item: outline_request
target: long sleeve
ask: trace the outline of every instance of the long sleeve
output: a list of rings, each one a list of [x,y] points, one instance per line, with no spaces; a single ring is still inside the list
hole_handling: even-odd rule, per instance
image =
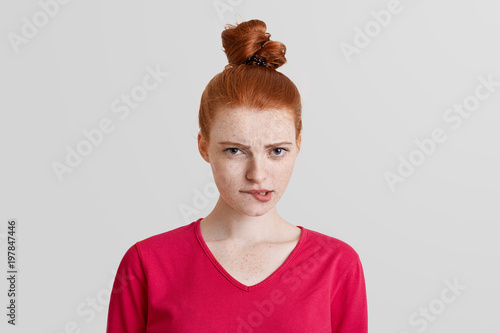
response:
[[[332,317],[332,333],[368,333],[368,323],[367,304],[365,282],[362,265],[359,258],[349,268],[338,285],[333,297],[331,305]]]
[[[116,275],[110,298],[108,313],[106,333],[145,333],[146,331],[148,310],[147,305],[147,283],[146,278],[138,251],[137,244],[134,244],[125,254],[120,263]]]

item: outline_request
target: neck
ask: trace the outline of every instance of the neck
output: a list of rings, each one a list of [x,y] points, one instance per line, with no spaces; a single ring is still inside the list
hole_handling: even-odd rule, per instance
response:
[[[205,242],[228,241],[238,243],[244,245],[250,245],[265,242],[274,242],[279,241],[279,237],[287,227],[292,226],[280,217],[275,207],[263,215],[257,216],[249,216],[235,210],[225,203],[220,196],[217,204],[210,214],[201,220],[200,224]]]

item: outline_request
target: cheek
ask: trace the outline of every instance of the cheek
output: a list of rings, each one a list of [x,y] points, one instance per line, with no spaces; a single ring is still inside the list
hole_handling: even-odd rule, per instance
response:
[[[220,163],[218,164],[213,164],[212,168],[215,180],[217,185],[223,189],[231,187],[237,185],[238,181],[241,177],[241,166],[239,165],[228,163]]]
[[[294,164],[292,160],[289,162],[283,163],[273,169],[273,177],[277,183],[278,182],[284,184],[288,183],[292,174],[294,168]]]
[[[278,163],[276,163],[274,168],[272,168],[275,174],[281,174],[286,173],[284,174],[289,174],[293,171],[294,165],[294,160],[290,159],[286,159]]]
[[[216,173],[221,177],[225,175],[232,175],[238,173],[242,166],[240,164],[225,160],[221,159],[223,160],[218,160],[213,162],[212,165],[213,172]]]

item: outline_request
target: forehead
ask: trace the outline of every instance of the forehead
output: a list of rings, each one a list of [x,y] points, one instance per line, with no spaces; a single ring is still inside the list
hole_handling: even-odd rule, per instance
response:
[[[212,124],[212,128],[211,135],[215,138],[228,137],[246,139],[261,137],[271,139],[287,137],[288,138],[295,137],[295,125],[293,117],[289,111],[281,109],[273,110],[254,110],[246,108],[236,108],[219,112]]]

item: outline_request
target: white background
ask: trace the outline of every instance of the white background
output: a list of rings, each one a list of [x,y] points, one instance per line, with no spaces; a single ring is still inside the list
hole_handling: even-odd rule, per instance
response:
[[[17,327],[6,324],[7,280],[0,279],[1,332],[61,332],[73,321],[81,332],[105,332],[109,288],[124,252],[137,241],[192,222],[209,214],[217,199],[205,190],[213,187],[210,166],[199,155],[197,144],[199,101],[205,85],[228,63],[219,38],[225,24],[258,18],[266,22],[271,39],[285,43],[288,63],[278,69],[296,83],[303,97],[303,143],[292,178],[277,210],[290,223],[340,238],[355,248],[362,260],[367,285],[370,332],[498,332],[500,324],[500,243],[498,239],[500,170],[500,86],[454,129],[443,117],[447,110],[473,96],[480,76],[500,82],[500,7],[498,1],[402,0],[386,26],[372,31],[369,43],[348,59],[341,50],[342,42],[355,45],[356,28],[377,27],[371,12],[387,9],[390,1],[268,1],[226,0],[185,1],[75,0],[59,6],[59,11],[33,36],[15,47],[11,41],[13,34],[21,36],[24,23],[42,10],[38,1],[3,1],[0,5],[1,96],[0,101],[0,237],[2,277],[6,274],[7,219],[17,218],[18,310]],[[110,118],[115,128],[60,182],[52,167],[53,162],[65,163],[67,145],[74,149],[85,138],[81,131],[96,129],[103,118]],[[421,164],[392,191],[384,176],[387,171],[397,173],[400,157],[418,156],[415,140],[428,139],[435,128],[442,128],[447,137]],[[112,102],[141,84],[149,66],[169,73],[124,120],[112,111]],[[447,280],[467,287],[449,305],[440,300]],[[412,314],[430,305],[438,315],[418,325],[409,321]],[[181,212],[189,206],[193,213]]]

